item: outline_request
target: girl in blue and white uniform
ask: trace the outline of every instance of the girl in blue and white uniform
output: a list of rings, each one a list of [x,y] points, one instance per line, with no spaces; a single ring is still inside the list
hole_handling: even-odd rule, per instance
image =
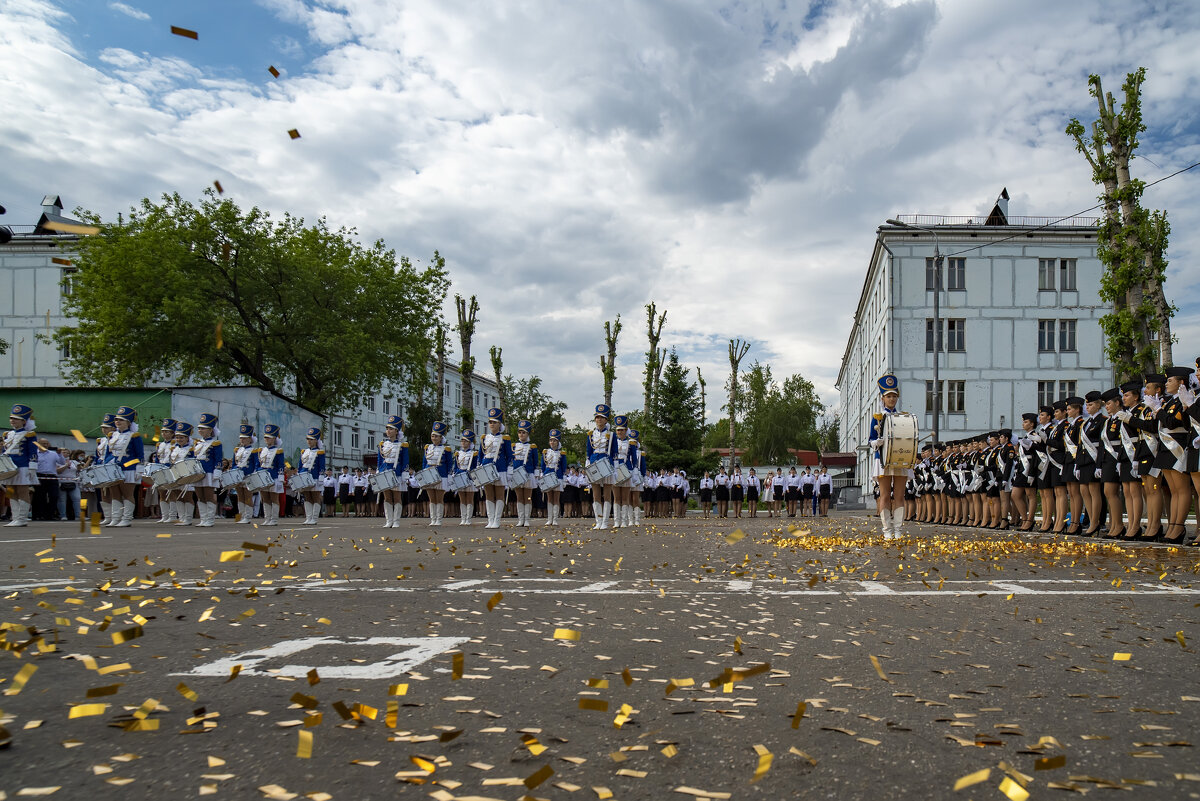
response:
[[[532,423],[528,420],[519,420],[517,428],[518,441],[512,444],[513,456],[509,472],[520,466],[526,471],[526,477],[523,482],[510,481],[516,496],[518,527],[529,527],[532,510],[532,493],[536,483],[536,475],[539,462],[538,446],[531,442]]]
[[[608,424],[611,412],[610,407],[604,404],[598,404],[595,408],[593,425],[589,431],[586,446],[587,463],[590,465],[603,459],[615,460],[616,439],[612,427]],[[596,522],[592,529],[604,530],[608,528],[608,516],[613,506],[612,484],[614,479],[612,475],[591,485],[592,505]]]
[[[478,452],[474,447],[475,435],[472,430],[464,430],[460,438],[460,448],[454,453],[453,468],[454,475],[467,474],[477,466]],[[474,486],[469,483],[457,492],[460,512],[460,525],[469,526],[474,512]]]
[[[195,484],[197,495],[197,506],[200,517],[198,527],[210,527],[214,525],[218,509],[216,495],[223,462],[223,448],[219,438],[218,419],[215,413],[202,413],[197,426],[198,439],[193,443],[193,457],[200,461],[205,471],[205,477]]]
[[[561,435],[559,429],[551,429],[548,433],[549,447],[541,451],[541,460],[540,471],[541,475],[553,474],[556,478],[558,483],[556,488],[546,490],[547,510],[547,521],[543,526],[558,526],[560,503],[566,463],[566,459],[561,450]]]
[[[124,475],[124,482],[113,487],[113,503],[116,508],[109,525],[115,527],[129,527],[135,514],[137,490],[140,486],[142,467],[144,460],[144,445],[136,423],[137,415],[135,410],[128,406],[120,406],[115,414],[114,423],[116,430],[110,437],[109,450],[112,460],[119,465]]]
[[[615,430],[615,437],[613,458],[614,466],[623,465],[630,471],[629,477],[619,481],[614,474],[611,490],[613,499],[613,528],[631,527],[633,523],[632,491],[632,474],[637,465],[637,446],[629,437],[627,418],[621,414],[612,419]]]
[[[629,429],[629,437],[637,449],[637,457],[636,464],[631,477],[631,502],[633,506],[633,525],[641,525],[644,509],[647,503],[647,494],[645,489],[647,469],[647,456],[646,449],[640,438],[639,430]]]
[[[233,467],[242,470],[246,478],[259,468],[258,467],[255,430],[251,424],[240,424],[239,429],[239,441],[234,453]],[[239,485],[236,489],[238,508],[238,518],[236,522],[240,524],[250,524],[256,515],[256,493],[250,493]]]
[[[158,441],[154,453],[150,456],[149,461],[158,465],[169,465],[170,452],[173,447],[174,432],[176,421],[171,418],[164,418],[161,423]],[[159,490],[158,485],[153,485],[147,493],[155,498],[161,513],[160,518],[157,522],[162,524],[173,523],[176,519],[176,512],[170,501],[173,490],[164,488]]]
[[[110,452],[110,441],[115,429],[115,414],[108,413],[103,416],[100,426],[100,435],[97,439],[93,461],[93,465],[101,465],[108,464],[113,461]],[[114,513],[123,512],[123,508],[118,508],[113,500],[115,487],[95,488],[101,499],[100,505],[103,513],[103,517],[100,524],[104,526],[110,526],[114,521]]]
[[[484,486],[485,500],[488,522],[485,528],[499,528],[501,519],[504,514],[508,472],[512,457],[512,444],[509,436],[505,431],[503,412],[498,408],[490,408],[488,412],[488,431],[481,440],[479,452],[479,466],[493,464],[498,472],[498,479]]]
[[[193,431],[193,425],[183,420],[177,420],[175,428],[174,442],[169,457],[170,463],[173,467],[186,459],[193,458],[193,447],[191,438]],[[191,526],[193,517],[193,487],[189,484],[184,484],[176,487],[172,493],[175,499],[171,504],[175,510],[175,525]]]
[[[398,415],[390,415],[385,426],[385,435],[378,444],[377,472],[390,471],[396,474],[397,482],[394,487],[383,491],[383,498],[385,521],[384,528],[399,528],[404,509],[404,492],[407,487],[405,473],[408,469],[409,457],[409,446],[402,436],[404,426],[402,418]]]
[[[35,422],[32,418],[32,407],[19,403],[12,406],[9,419],[10,429],[4,433],[1,453],[10,458],[17,469],[16,475],[4,480],[2,485],[13,488],[14,495],[11,505],[11,520],[5,527],[25,527],[31,518],[32,500],[32,487],[36,481],[38,445],[36,439]]]
[[[280,425],[268,423],[264,427],[263,445],[257,452],[257,467],[268,471],[275,480],[274,487],[261,492],[264,522],[263,526],[274,526],[278,524],[282,493],[284,489],[284,477],[286,462],[282,446]]]
[[[314,482],[313,486],[303,490],[304,504],[306,515],[304,525],[314,525],[318,523],[321,512],[321,498],[322,494],[321,477],[325,470],[326,455],[318,427],[310,427],[306,433],[306,446],[301,453],[301,460],[300,471],[311,475]]]
[[[440,477],[440,483],[425,488],[429,498],[429,526],[441,526],[444,516],[444,496],[448,486],[448,478],[453,460],[453,451],[444,439],[449,431],[449,426],[441,420],[433,423],[431,434],[431,442],[424,447],[423,469],[432,467],[436,469]]]

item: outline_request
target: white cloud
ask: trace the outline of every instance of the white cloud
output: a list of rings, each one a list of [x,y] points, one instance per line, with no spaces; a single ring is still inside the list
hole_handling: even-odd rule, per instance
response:
[[[113,10],[137,20],[143,21],[147,21],[151,19],[150,14],[129,5],[123,2],[114,1],[109,3],[109,8]]]
[[[1164,11],[1111,1],[1082,9],[1026,0],[996,6],[969,2],[759,2],[723,6],[685,2],[477,4],[454,0],[258,0],[309,34],[305,46],[264,30],[275,51],[322,53],[311,64],[293,63],[282,79],[226,80],[178,58],[129,51],[119,40],[100,42],[98,61],[88,64],[60,30],[65,18],[49,2],[0,0],[7,22],[0,32],[0,156],[8,166],[9,222],[50,190],[111,217],[143,197],[176,190],[193,197],[217,178],[238,202],[354,226],[418,260],[440,249],[453,271],[454,291],[481,296],[477,354],[502,345],[508,372],[539,375],[580,421],[602,392],[603,321],[623,313],[615,404],[640,409],[645,302],[655,299],[669,314],[663,342],[709,379],[709,417],[719,417],[729,337],[752,340],[749,358],[772,362],[777,377],[801,371],[830,399],[877,224],[896,213],[979,214],[1007,185],[1014,214],[1067,214],[1092,205],[1096,193],[1085,165],[1062,132],[1069,116],[1093,117],[1085,76],[1098,71],[1114,93],[1127,70],[1149,66],[1142,152],[1163,169],[1139,161],[1139,176],[1151,179],[1195,161],[1200,153],[1199,9],[1185,3]],[[1197,183],[1190,173],[1149,191],[1147,204],[1170,209],[1174,227],[1168,289],[1181,311],[1175,329],[1189,346],[1200,333],[1200,274],[1186,268],[1200,251]]]

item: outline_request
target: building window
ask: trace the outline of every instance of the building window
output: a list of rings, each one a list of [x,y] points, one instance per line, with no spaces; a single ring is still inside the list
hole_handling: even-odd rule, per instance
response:
[[[944,351],[957,352],[965,352],[965,319],[960,318],[943,319],[941,330],[938,337],[938,348]],[[926,352],[934,352],[934,319],[926,319]]]
[[[1039,291],[1051,291],[1055,290],[1055,259],[1041,258],[1038,261],[1038,287]]]
[[[1038,352],[1055,352],[1055,346],[1056,320],[1038,320]]]
[[[374,452],[376,445],[375,438],[372,432],[367,432],[366,449]]]
[[[456,406],[461,406],[462,402],[462,394],[460,385],[456,385],[454,394],[455,400],[454,402]]]
[[[1073,380],[1068,381],[1059,381],[1059,398],[1065,398],[1075,396],[1077,389],[1077,382]]]
[[[1062,291],[1076,291],[1076,275],[1077,259],[1061,259],[1059,263],[1060,269],[1060,279],[1059,286]]]
[[[943,259],[943,285],[946,290],[955,291],[965,291],[965,258]],[[936,284],[936,269],[935,260],[931,257],[926,257],[926,291],[932,291]]]
[[[360,437],[358,429],[352,429],[351,436],[351,449],[355,450],[359,449],[360,445]]]
[[[474,390],[474,404],[477,409],[480,405],[480,394],[479,390]]]
[[[339,448],[342,447],[343,441],[342,431],[341,427],[335,427],[334,429],[333,442],[334,446]]]
[[[69,341],[61,343],[59,350],[60,360],[69,360],[72,354],[71,345]]]
[[[941,410],[947,413],[963,413],[965,409],[965,381],[961,380],[941,381],[945,393]],[[926,381],[926,413],[934,413],[934,381]]]
[[[1038,381],[1037,388],[1037,403],[1039,409],[1044,406],[1050,406],[1056,398],[1055,392],[1056,386],[1056,381]]]
[[[375,396],[373,395],[367,399],[367,411],[371,412],[375,411]]]
[[[71,267],[62,269],[61,288],[61,295],[66,297],[74,295],[74,286],[76,279],[76,275],[78,272],[78,268]]]
[[[383,401],[383,414],[390,415],[390,400],[386,398]]]
[[[932,258],[926,258],[926,290],[931,291],[935,289],[936,285],[936,273],[935,260]]]
[[[1076,352],[1076,320],[1059,320],[1059,348],[1060,352]]]

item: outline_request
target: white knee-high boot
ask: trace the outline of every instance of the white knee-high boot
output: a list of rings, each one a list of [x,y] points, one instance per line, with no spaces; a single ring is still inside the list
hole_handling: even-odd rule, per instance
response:
[[[394,504],[385,500],[383,503],[385,520],[383,528],[390,528],[393,522],[394,508]]]
[[[603,503],[598,501],[593,501],[593,511],[595,519],[595,523],[592,529],[601,529],[602,527]]]
[[[486,514],[488,522],[484,527],[490,529],[496,527],[494,520],[495,516],[495,509],[496,503],[490,499],[485,501]]]
[[[101,522],[101,526],[110,527],[115,523],[116,507],[116,501],[102,501],[101,504],[103,512],[103,518]]]
[[[609,528],[608,519],[613,507],[613,502],[609,501],[604,501],[601,507],[601,512],[599,529],[604,530]]]
[[[444,505],[439,503],[440,504],[431,504],[431,517],[433,521],[432,526],[440,527],[442,523]]]
[[[25,507],[29,505],[20,499],[13,499],[10,504],[11,521],[6,524],[6,527],[23,527],[27,525],[25,517]]]
[[[181,502],[180,515],[180,524],[183,525],[188,526],[192,525],[193,517],[195,510],[193,502],[189,499]]]
[[[902,533],[902,529],[905,518],[906,511],[904,505],[892,510],[892,532],[894,538],[899,538]]]
[[[885,539],[892,539],[892,513],[890,509],[885,508],[879,511],[879,517],[881,521],[881,527],[883,535]]]

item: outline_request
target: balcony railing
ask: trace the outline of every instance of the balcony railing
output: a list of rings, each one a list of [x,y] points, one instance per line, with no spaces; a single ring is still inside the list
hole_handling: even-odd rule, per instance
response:
[[[908,214],[910,215],[898,215],[895,219],[909,224],[925,226],[976,226],[993,228],[1014,227],[1052,227],[1095,228],[1101,221],[1101,217],[1080,216],[1062,217],[1020,216],[1008,217],[1006,226],[987,225],[988,216],[966,216],[920,215]]]

